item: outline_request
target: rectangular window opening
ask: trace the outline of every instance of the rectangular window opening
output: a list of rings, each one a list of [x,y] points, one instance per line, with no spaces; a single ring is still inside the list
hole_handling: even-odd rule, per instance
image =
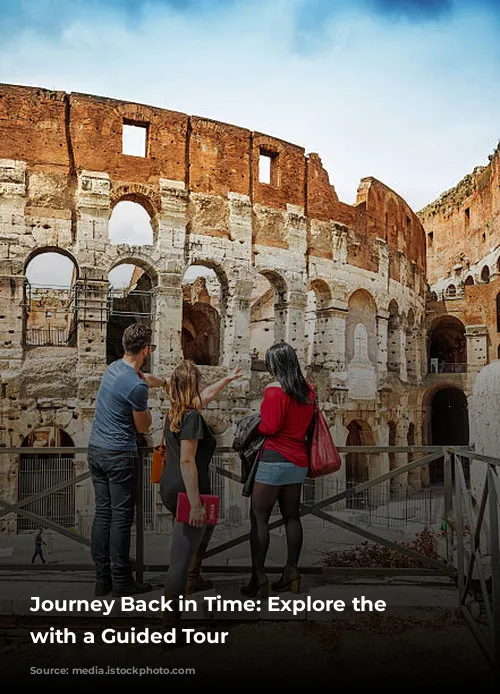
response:
[[[147,154],[148,124],[144,123],[140,123],[124,120],[123,124],[122,139],[122,154],[146,158]]]
[[[466,208],[464,214],[465,226],[468,227],[470,222],[470,208]]]
[[[433,244],[433,232],[429,232],[431,233],[428,233],[428,247],[431,248],[432,248]]]
[[[261,149],[259,155],[259,182],[262,183],[274,186],[279,186],[278,154],[276,153]]]
[[[271,156],[261,153],[259,157],[259,182],[267,184],[271,184]]]

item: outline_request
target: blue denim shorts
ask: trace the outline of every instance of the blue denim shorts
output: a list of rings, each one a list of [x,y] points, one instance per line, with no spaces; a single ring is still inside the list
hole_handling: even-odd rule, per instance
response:
[[[303,483],[308,471],[307,467],[300,467],[291,462],[267,462],[259,461],[255,477],[255,481],[261,483],[274,486]]]

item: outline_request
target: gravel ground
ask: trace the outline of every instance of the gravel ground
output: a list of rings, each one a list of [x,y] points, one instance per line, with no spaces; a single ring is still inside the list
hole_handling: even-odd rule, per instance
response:
[[[90,687],[98,675],[76,675],[53,678],[30,675],[30,668],[68,667],[93,668],[123,667],[181,669],[194,668],[196,680],[201,684],[239,686],[246,684],[262,687],[275,683],[298,684],[330,682],[334,685],[381,685],[390,690],[409,684],[432,686],[473,685],[483,692],[499,692],[499,686],[468,628],[459,616],[447,610],[428,619],[379,615],[363,615],[339,622],[271,622],[211,625],[206,628],[230,631],[226,645],[194,645],[164,653],[158,645],[36,645],[20,638],[0,637],[1,681],[11,683],[49,684],[68,688]],[[172,673],[157,676],[99,677],[99,683],[116,684],[122,681],[137,683],[163,679],[167,687]]]

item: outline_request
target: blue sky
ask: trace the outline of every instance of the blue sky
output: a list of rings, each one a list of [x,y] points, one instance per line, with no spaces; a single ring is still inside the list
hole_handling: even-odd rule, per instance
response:
[[[478,165],[486,164],[500,137],[500,4],[494,0],[70,0],[4,0],[0,5],[0,81],[101,95],[149,104],[232,123],[288,140],[319,154],[342,201],[353,204],[360,178],[372,174],[396,190],[418,211]]]

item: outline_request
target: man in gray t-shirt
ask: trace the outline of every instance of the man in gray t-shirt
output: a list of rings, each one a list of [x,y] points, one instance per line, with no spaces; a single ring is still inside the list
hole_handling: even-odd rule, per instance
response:
[[[96,400],[94,419],[89,440],[88,461],[95,493],[95,515],[92,530],[92,556],[96,569],[96,596],[103,596],[112,592],[116,596],[136,594],[151,590],[151,585],[138,583],[133,578],[130,561],[130,544],[136,494],[136,477],[138,461],[137,434],[145,432],[151,424],[151,414],[148,408],[148,387],[166,386],[165,380],[141,373],[143,364],[155,346],[151,344],[151,329],[144,324],[134,323],[126,328],[122,337],[124,356],[110,365],[104,373]]]

